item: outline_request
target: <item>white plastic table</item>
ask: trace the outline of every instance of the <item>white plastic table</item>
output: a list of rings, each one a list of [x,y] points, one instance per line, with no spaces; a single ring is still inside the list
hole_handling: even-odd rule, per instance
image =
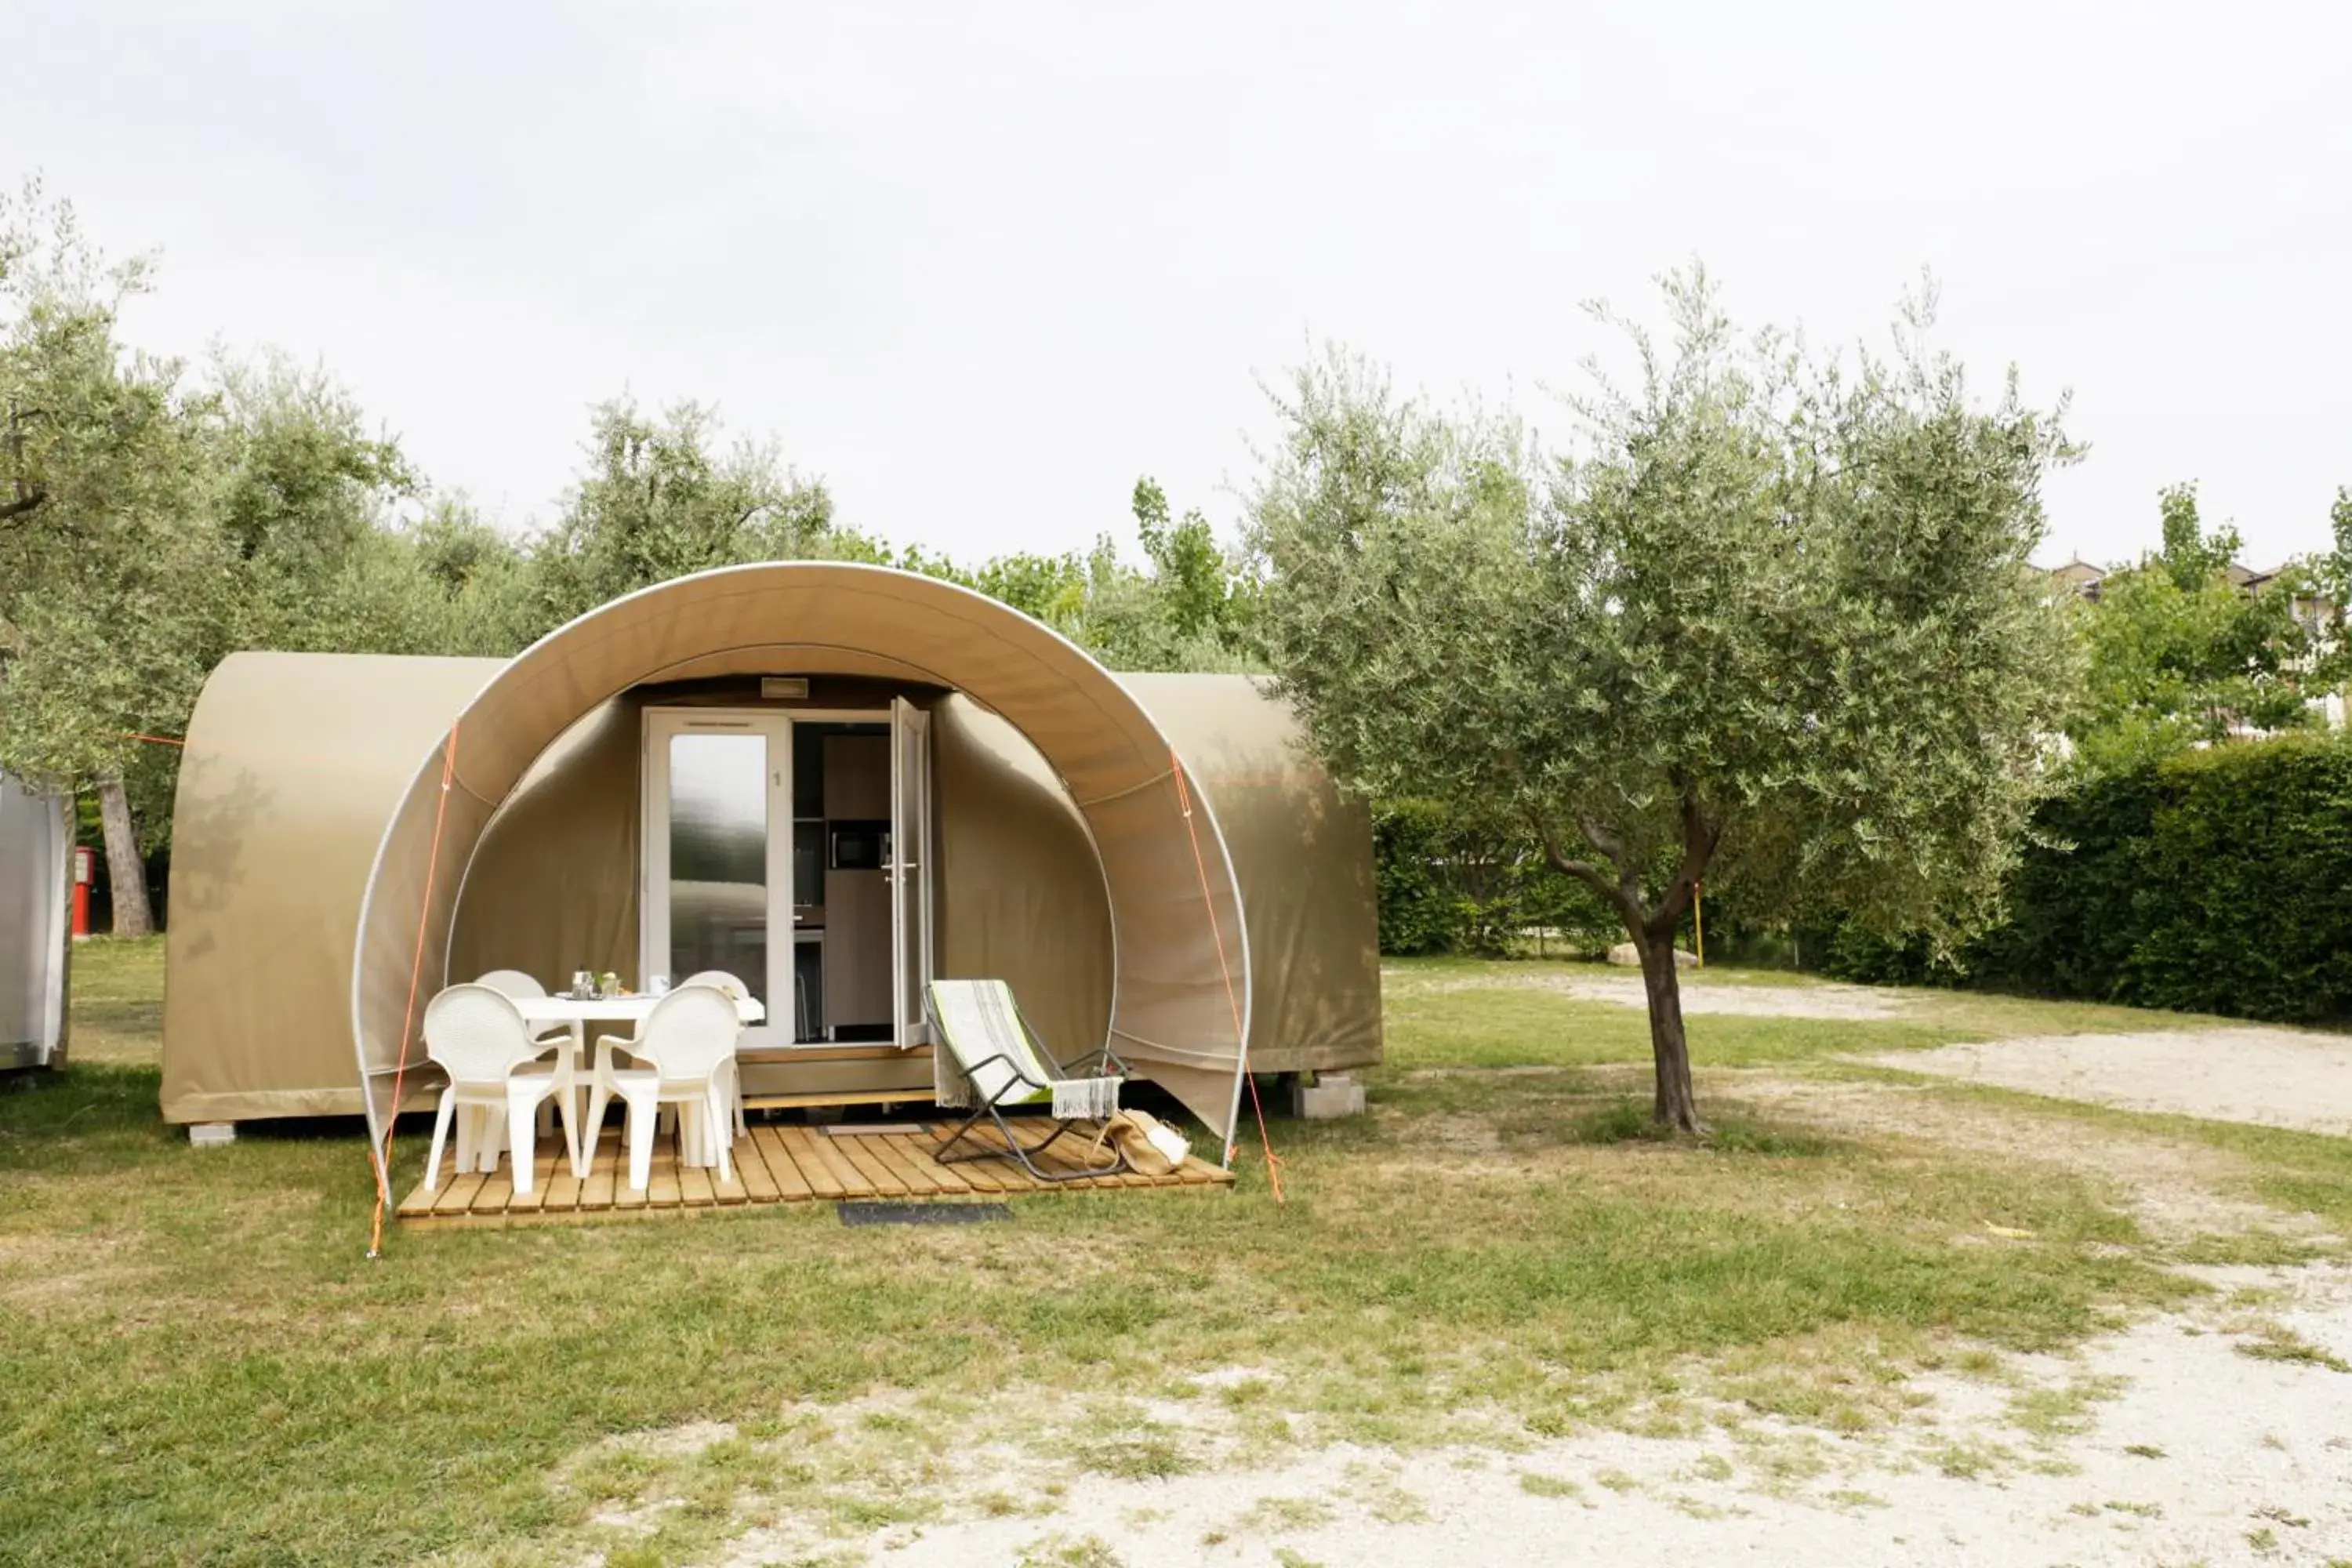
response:
[[[517,1009],[536,1032],[565,1024],[573,1028],[576,1041],[584,1037],[584,1025],[593,1022],[625,1022],[641,1025],[660,998],[653,995],[635,995],[583,1000],[558,994],[514,999]],[[738,1015],[747,1026],[764,1022],[764,1006],[756,997],[737,998]]]
[[[640,994],[628,996],[586,999],[558,995],[514,998],[514,1005],[535,1036],[555,1026],[568,1026],[572,1033],[575,1113],[584,1113],[590,1092],[585,1057],[586,1026],[591,1023],[626,1023],[635,1033],[661,997]],[[765,1021],[764,1004],[753,996],[736,998],[737,1015],[747,1026]],[[542,1131],[551,1130],[551,1102],[541,1110]]]

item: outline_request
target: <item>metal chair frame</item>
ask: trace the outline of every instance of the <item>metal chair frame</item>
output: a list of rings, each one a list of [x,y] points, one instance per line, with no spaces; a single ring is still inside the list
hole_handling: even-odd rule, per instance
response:
[[[1120,1173],[1130,1168],[1125,1152],[1113,1145],[1110,1163],[1059,1173],[1042,1170],[1031,1156],[1052,1145],[1083,1118],[1056,1119],[1055,1132],[1034,1145],[1024,1145],[998,1104],[1016,1085],[1050,1094],[1052,1084],[1033,1079],[1013,1058],[1000,1052],[965,1067],[959,1057],[958,1064],[978,1099],[977,1076],[982,1068],[1001,1061],[1011,1076],[993,1094],[985,1098],[933,1153],[934,1160],[943,1164],[1011,1156],[1037,1182],[1052,1184]],[[1029,1024],[1016,998],[1012,998],[1013,1016],[1034,1053],[1065,1079],[1089,1075],[1070,1070],[1073,1065],[1082,1070],[1092,1060],[1095,1077],[1114,1067],[1121,1078],[1131,1077],[1131,1069],[1111,1048],[1108,1041],[1068,1064],[1060,1063],[1044,1046],[1040,1036]],[[985,1117],[993,1122],[1006,1147],[1001,1150],[977,1145],[966,1152],[949,1153]],[[936,1050],[952,1050],[926,985],[922,1003]]]

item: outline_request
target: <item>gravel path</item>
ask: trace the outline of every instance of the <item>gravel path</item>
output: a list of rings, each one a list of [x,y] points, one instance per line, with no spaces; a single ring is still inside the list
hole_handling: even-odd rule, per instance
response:
[[[1886,989],[1822,981],[1780,985],[1719,981],[1688,970],[1681,976],[1681,1005],[1685,1015],[1708,1014],[1850,1020],[1871,1020],[1906,1016],[1915,1010],[1909,997]],[[1384,983],[1390,996],[1412,996],[1469,991],[1538,990],[1645,1012],[1648,996],[1638,975],[1593,973],[1587,971],[1557,972],[1529,965],[1525,972],[1436,978],[1387,976]]]
[[[1881,1055],[1867,1058],[1879,1065],[2137,1110],[2164,1112],[2352,1136],[2352,1037],[2258,1026],[2158,1033],[2035,1037]]]
[[[1781,986],[1716,983],[1690,973],[1681,979],[1681,1005],[1685,1015],[1708,1014],[1850,1020],[1869,1020],[1904,1016],[1910,1009],[1905,998],[1885,990],[1826,982]],[[1607,1002],[1646,1011],[1648,999],[1642,981],[1634,977],[1597,977],[1570,980],[1559,987],[1578,999]]]
[[[1460,1447],[1411,1455],[1346,1446],[1306,1449],[1274,1467],[1217,1468],[1151,1481],[1080,1476],[1045,1517],[974,1517],[969,1509],[868,1539],[852,1559],[908,1568],[969,1568],[977,1563],[1131,1568],[1458,1565],[1808,1563],[1822,1568],[1876,1568],[1885,1564],[2089,1565],[2206,1563],[2321,1565],[2352,1557],[2352,1373],[2326,1363],[2352,1362],[2352,1268],[2327,1266],[2292,1271],[2231,1270],[2214,1283],[2266,1292],[2258,1310],[2216,1296],[2198,1310],[2156,1319],[2063,1357],[2021,1358],[1999,1380],[1921,1380],[1927,1401],[1900,1432],[1843,1437],[1752,1426],[1745,1435],[1654,1439],[1608,1431],[1538,1443],[1519,1452]],[[740,1541],[729,1568],[805,1561],[813,1540],[774,1531]],[[2076,1395],[2059,1431],[2020,1423],[2016,1400],[2033,1393]],[[2296,1344],[2303,1359],[2275,1360],[2245,1351]],[[990,1476],[1023,1494],[1023,1476]]]

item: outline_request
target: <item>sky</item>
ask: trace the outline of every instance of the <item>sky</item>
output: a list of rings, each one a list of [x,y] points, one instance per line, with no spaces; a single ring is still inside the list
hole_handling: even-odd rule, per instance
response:
[[[1702,258],[1742,321],[1801,326],[1817,344],[1878,341],[1924,267],[1941,285],[1941,338],[1993,396],[2011,363],[2035,402],[2071,393],[2070,427],[2092,451],[2049,485],[2046,560],[2126,558],[2155,543],[2158,488],[2196,479],[2208,520],[2234,520],[2256,564],[2326,545],[2328,501],[2352,477],[2352,8],[2324,4],[1827,3],[1120,5],[271,4],[8,0],[0,27],[0,181],[38,172],[110,251],[159,253],[159,288],[126,318],[131,339],[165,353],[272,344],[331,368],[434,480],[515,530],[548,521],[579,461],[590,405],[625,392],[648,406],[697,398],[830,485],[845,522],[961,557],[1077,548],[1128,528],[1127,496],[1143,473],[1230,531],[1274,424],[1265,389],[1325,342],[1369,354],[1405,389],[1516,409],[1541,432],[1568,426],[1559,399],[1614,342],[1581,307],[1592,300],[1651,316],[1662,271]]]

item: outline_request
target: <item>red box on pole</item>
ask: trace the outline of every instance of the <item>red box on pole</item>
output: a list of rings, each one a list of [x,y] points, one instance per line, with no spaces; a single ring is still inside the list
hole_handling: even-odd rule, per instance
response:
[[[71,923],[71,935],[74,941],[86,940],[89,934],[89,896],[95,874],[94,851],[84,845],[73,847]]]

